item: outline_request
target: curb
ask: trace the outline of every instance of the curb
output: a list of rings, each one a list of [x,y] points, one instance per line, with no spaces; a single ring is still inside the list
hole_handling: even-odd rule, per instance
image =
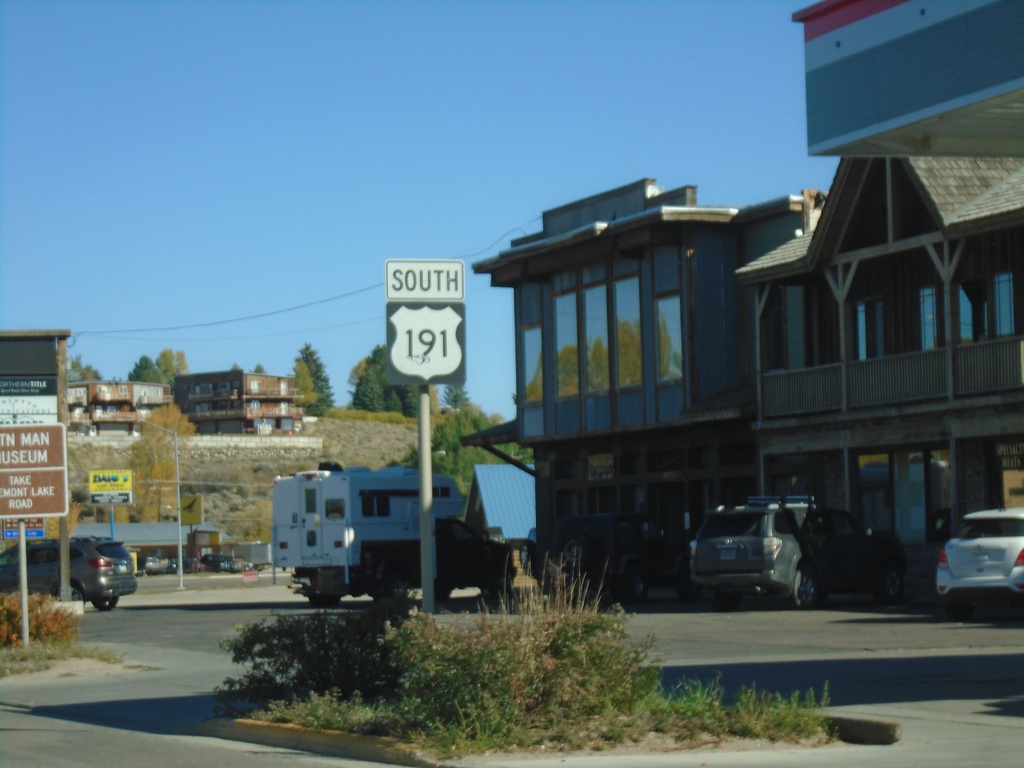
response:
[[[333,731],[318,731],[291,724],[270,723],[245,719],[214,719],[203,722],[189,732],[195,735],[260,744],[341,758],[417,768],[441,768],[448,764],[417,751],[406,743],[385,737],[362,736]],[[839,716],[828,716],[829,730],[843,742],[858,745],[892,745],[902,737],[902,727],[897,723]]]
[[[860,745],[890,745],[899,741],[902,736],[902,726],[897,723],[839,716],[828,716],[830,730],[837,738],[846,743]]]
[[[244,719],[215,719],[203,722],[189,732],[193,735],[211,737],[291,749],[342,758],[418,768],[440,768],[443,763],[417,752],[405,743],[385,737],[373,737],[356,735],[333,731],[318,731],[290,724],[269,723]]]

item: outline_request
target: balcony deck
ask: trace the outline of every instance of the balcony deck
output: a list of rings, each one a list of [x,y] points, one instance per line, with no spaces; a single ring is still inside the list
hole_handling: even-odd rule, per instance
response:
[[[773,418],[814,413],[837,412],[915,402],[952,400],[1024,388],[1024,337],[1014,337],[999,340],[962,345],[947,349],[931,350],[847,363],[846,403],[843,402],[843,365],[833,364],[792,371],[772,371],[762,376],[762,417]],[[948,375],[951,362],[953,375]]]

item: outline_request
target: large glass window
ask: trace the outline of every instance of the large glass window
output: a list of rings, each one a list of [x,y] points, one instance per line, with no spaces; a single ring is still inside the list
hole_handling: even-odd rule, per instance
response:
[[[683,362],[681,327],[680,298],[677,294],[658,299],[656,303],[657,321],[658,369],[658,382],[674,380],[682,378]]]
[[[642,357],[639,280],[636,276],[615,282],[616,348],[616,374],[618,387],[627,387],[640,385],[642,377]]]
[[[609,387],[608,313],[606,285],[600,284],[586,289],[584,293],[584,303],[587,364],[586,378],[587,392],[600,392],[607,391]]]
[[[569,293],[557,297],[555,301],[557,392],[557,396],[570,396],[579,394],[579,368],[577,306],[577,298],[575,293]]]
[[[525,376],[525,394],[527,402],[536,402],[543,399],[543,356],[541,327],[532,327],[524,330],[523,337]]]

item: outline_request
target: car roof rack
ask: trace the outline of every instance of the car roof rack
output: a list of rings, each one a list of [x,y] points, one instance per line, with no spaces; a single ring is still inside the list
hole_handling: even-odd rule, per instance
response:
[[[751,506],[770,507],[782,507],[794,504],[804,504],[810,506],[814,506],[814,497],[810,495],[770,496],[752,496],[748,497],[747,504]]]

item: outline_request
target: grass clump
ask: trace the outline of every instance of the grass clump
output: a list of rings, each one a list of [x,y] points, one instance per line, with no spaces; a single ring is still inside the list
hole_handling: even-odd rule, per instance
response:
[[[272,662],[262,654],[250,661],[245,650],[254,628],[243,628],[239,641],[229,641],[236,662],[253,664],[250,673],[219,690],[218,698],[237,713],[250,706],[249,716],[266,721],[292,723],[316,729],[396,737],[446,758],[488,751],[538,748],[570,750],[607,748],[657,739],[660,748],[682,747],[734,737],[792,741],[827,737],[827,723],[819,708],[827,705],[827,691],[819,701],[813,692],[786,696],[744,688],[730,699],[720,685],[685,682],[672,691],[663,690],[660,670],[649,657],[655,639],[632,642],[626,630],[626,615],[618,605],[604,612],[580,590],[564,589],[551,596],[531,590],[521,596],[514,613],[504,608],[475,616],[433,616],[410,611],[408,605],[392,608],[373,622],[356,613],[320,613],[287,619],[285,625],[260,625],[259,633],[316,636],[325,622],[334,626],[336,640],[322,642],[313,667],[325,665],[324,654],[336,654],[336,664],[345,666],[355,652],[380,653],[381,660],[365,678],[342,680],[335,674],[311,675],[295,657],[310,652],[308,646],[283,639],[274,643],[275,652],[289,656]]]

